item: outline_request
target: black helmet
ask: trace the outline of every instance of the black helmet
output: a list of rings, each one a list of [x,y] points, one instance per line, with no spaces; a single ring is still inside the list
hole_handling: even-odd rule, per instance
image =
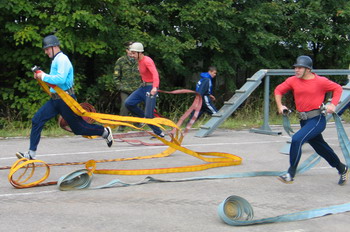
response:
[[[57,46],[61,45],[60,44],[59,40],[58,39],[55,35],[48,35],[50,36],[46,36],[43,40],[43,44],[42,42],[43,49],[50,47]]]
[[[296,63],[292,66],[297,67],[304,67],[310,69],[312,69],[313,63],[312,59],[308,56],[302,55],[297,58]]]

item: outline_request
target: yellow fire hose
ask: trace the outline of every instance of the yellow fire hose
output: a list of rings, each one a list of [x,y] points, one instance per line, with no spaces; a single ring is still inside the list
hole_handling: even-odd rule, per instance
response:
[[[137,127],[132,123],[144,123],[153,125],[159,127],[165,131],[165,126],[172,128],[172,133],[169,133],[170,141],[160,137],[150,132],[146,132],[154,136],[169,147],[158,154],[141,157],[128,158],[111,160],[112,161],[156,158],[165,157],[171,155],[177,150],[197,158],[205,162],[204,164],[186,166],[180,167],[145,169],[124,170],[118,169],[96,169],[96,163],[107,161],[88,161],[89,167],[93,166],[91,173],[97,174],[130,175],[138,175],[159,174],[181,172],[191,172],[203,170],[211,168],[238,165],[242,162],[241,158],[233,154],[217,152],[197,152],[181,146],[184,136],[180,128],[175,123],[168,119],[162,118],[155,118],[151,119],[113,115],[86,111],[83,107],[68,94],[56,86],[52,86],[61,98],[70,108],[77,115],[90,118],[101,124],[110,126],[114,128],[121,125],[127,126],[136,129],[146,131],[142,128]],[[47,164],[43,161],[39,160],[30,160],[23,159],[16,161],[12,166],[8,178],[11,184],[17,188],[25,188],[45,185],[56,184],[58,181],[43,183],[48,177],[50,173],[50,166],[66,165],[64,164]],[[34,176],[35,168],[35,167],[46,167],[46,171],[43,177],[38,177]],[[44,91],[50,94],[48,86],[43,82],[38,80]],[[38,180],[32,181],[31,178],[35,178]],[[21,174],[17,173],[21,170]],[[68,165],[71,163],[65,163]]]

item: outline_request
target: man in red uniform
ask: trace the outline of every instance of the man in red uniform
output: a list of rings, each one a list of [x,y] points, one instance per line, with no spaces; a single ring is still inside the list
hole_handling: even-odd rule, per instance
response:
[[[154,118],[154,111],[156,104],[156,98],[158,91],[160,81],[159,80],[159,75],[153,60],[149,57],[143,54],[144,48],[142,44],[138,42],[134,42],[129,48],[132,57],[137,61],[139,66],[139,70],[142,80],[141,86],[136,90],[126,99],[125,104],[129,111],[135,115],[142,118]],[[164,134],[158,126],[149,125],[156,135],[164,138]],[[144,111],[138,107],[138,103],[145,102],[145,109]]]
[[[293,183],[297,168],[302,152],[302,145],[307,141],[318,154],[326,160],[331,166],[336,168],[340,174],[339,185],[344,185],[347,181],[349,173],[348,166],[342,163],[331,147],[325,142],[321,133],[326,129],[326,119],[324,114],[322,114],[320,107],[324,100],[326,92],[332,91],[333,95],[331,103],[326,106],[326,113],[334,113],[337,104],[341,96],[342,90],[341,86],[336,83],[331,81],[325,77],[319,76],[311,71],[313,63],[309,56],[299,56],[294,66],[295,75],[286,79],[284,82],[277,86],[274,92],[278,111],[281,115],[284,110],[288,110],[288,108],[282,104],[282,96],[289,91],[293,92],[296,108],[299,113],[301,129],[293,135],[290,150],[290,166],[287,173],[278,178],[285,183]]]

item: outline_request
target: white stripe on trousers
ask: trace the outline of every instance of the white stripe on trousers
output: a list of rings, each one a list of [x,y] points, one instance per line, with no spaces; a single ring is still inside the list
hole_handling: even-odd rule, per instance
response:
[[[206,96],[205,94],[204,99],[205,104],[207,107],[213,114],[217,112],[212,106],[211,103],[210,98],[207,94]]]

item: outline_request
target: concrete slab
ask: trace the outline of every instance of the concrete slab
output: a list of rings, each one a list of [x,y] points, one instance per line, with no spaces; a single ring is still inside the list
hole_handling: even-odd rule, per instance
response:
[[[283,184],[274,177],[258,177],[223,179],[174,183],[157,183],[128,187],[118,187],[100,190],[61,191],[55,186],[38,187],[25,189],[14,189],[7,180],[8,170],[0,170],[0,200],[1,204],[0,223],[2,231],[121,231],[168,231],[199,231],[204,232],[219,231],[254,232],[258,231],[283,232],[333,231],[344,232],[349,230],[350,220],[350,212],[302,221],[240,227],[232,227],[221,221],[217,213],[218,205],[230,195],[241,196],[250,202],[255,212],[255,219],[263,218],[346,203],[350,202],[350,183],[342,187],[337,185],[339,175],[323,159],[316,167],[305,173],[297,176],[293,185]],[[194,137],[196,131],[192,130],[185,138],[183,146],[196,151],[215,151],[232,153],[243,158],[243,165],[219,168],[196,172],[154,175],[152,176],[162,179],[175,179],[191,177],[197,177],[255,171],[285,171],[288,167],[288,156],[278,153],[289,138],[285,133],[281,136],[274,136],[251,133],[247,130],[218,130],[209,137],[202,138]],[[155,147],[135,146],[124,143],[117,142],[112,148],[108,148],[102,139],[89,140],[78,136],[59,138],[42,138],[39,148],[37,158],[49,163],[54,163],[108,159],[149,155],[162,151],[166,147]],[[203,163],[201,161],[183,153],[177,152],[166,158],[106,163],[97,164],[99,169],[106,168],[129,169],[173,167]],[[0,139],[0,167],[10,166],[16,161],[15,152],[28,150],[29,138],[14,138],[12,139]],[[92,186],[99,186],[117,178],[126,182],[136,182],[143,180],[146,176],[127,176],[95,175]],[[324,134],[325,139],[344,161],[337,139],[334,123],[329,123]],[[50,176],[47,181],[55,181],[64,175],[82,168],[82,165],[52,167]],[[302,161],[314,153],[309,145],[304,145]],[[271,126],[273,130],[282,131],[280,127]],[[350,131],[350,125],[345,125],[346,130]]]

